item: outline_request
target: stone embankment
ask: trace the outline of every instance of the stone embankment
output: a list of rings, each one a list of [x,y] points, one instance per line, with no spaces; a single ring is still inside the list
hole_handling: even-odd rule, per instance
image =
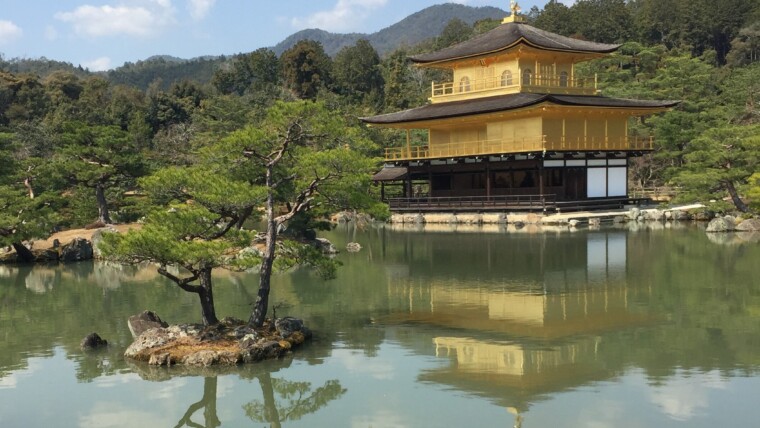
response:
[[[111,225],[96,229],[74,229],[56,233],[46,240],[28,241],[22,242],[32,255],[32,260],[21,260],[14,249],[10,247],[4,249],[0,247],[0,263],[20,263],[24,262],[41,263],[65,263],[102,258],[98,247],[104,233],[124,233],[134,229],[139,229],[142,225],[136,224]],[[338,250],[329,240],[322,238],[315,238],[310,243],[325,254],[337,254]],[[260,255],[263,247],[263,236],[252,242],[253,245],[240,251],[251,252],[256,255]]]
[[[137,224],[127,224],[125,225],[110,225],[102,228],[92,229],[77,229],[60,232],[54,234],[46,240],[26,241],[22,243],[32,254],[34,263],[54,263],[61,262],[66,263],[99,258],[98,244],[104,233],[121,233],[141,226]],[[4,250],[0,248],[0,263],[16,263],[21,262],[15,250],[9,248]]]
[[[524,225],[566,225],[572,227],[583,224],[593,225],[605,221],[616,223],[653,221],[708,221],[714,218],[714,214],[704,210],[704,206],[699,204],[663,209],[645,209],[633,208],[626,210],[621,210],[598,212],[578,212],[548,215],[537,213],[518,213],[514,212],[502,213],[417,213],[393,214],[389,222],[396,224],[464,224],[471,225],[506,224],[519,226]]]

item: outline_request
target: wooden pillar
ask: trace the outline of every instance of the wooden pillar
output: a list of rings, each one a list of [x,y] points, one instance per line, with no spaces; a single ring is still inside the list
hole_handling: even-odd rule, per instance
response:
[[[386,201],[385,192],[385,182],[381,182],[381,201]]]
[[[407,153],[407,157],[411,157],[411,153],[410,136],[410,131],[408,128],[406,131],[406,137]]]
[[[428,164],[428,189],[429,187],[428,193],[428,197],[432,197],[433,196],[432,181],[432,173],[431,168]]]
[[[538,163],[539,181],[539,194],[541,198],[544,213],[546,210],[546,201],[544,187],[544,173],[543,158],[538,159],[539,165]]]
[[[544,171],[543,160],[539,159],[538,169],[539,175],[539,192],[542,196],[544,193]]]
[[[491,196],[491,188],[492,186],[490,168],[490,159],[486,158],[485,164],[486,164],[485,172],[486,174],[486,196],[489,197]]]
[[[605,118],[605,149],[608,149],[609,147],[609,133],[608,120],[609,120],[606,116]]]

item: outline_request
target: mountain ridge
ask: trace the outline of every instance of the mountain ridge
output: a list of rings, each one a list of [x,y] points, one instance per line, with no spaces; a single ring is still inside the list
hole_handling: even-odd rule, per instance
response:
[[[301,40],[308,39],[320,42],[328,55],[333,56],[345,47],[354,45],[361,39],[367,39],[378,52],[381,57],[403,46],[413,46],[438,36],[452,19],[459,19],[470,25],[482,19],[500,19],[508,14],[504,10],[489,6],[475,7],[452,3],[446,3],[427,7],[391,25],[373,33],[333,33],[318,29],[305,29],[292,34],[271,48],[278,56]],[[165,89],[175,82],[190,80],[202,83],[209,83],[216,70],[228,63],[237,54],[220,54],[218,55],[205,55],[187,59],[177,57],[170,55],[155,55],[145,59],[125,63],[108,71],[93,71],[72,64],[45,58],[5,60],[0,55],[0,70],[15,72],[30,72],[44,77],[58,70],[69,71],[81,76],[100,75],[105,77],[115,84],[123,84],[145,89],[154,81],[161,81],[161,87]]]
[[[318,29],[305,29],[291,35],[271,48],[278,56],[301,40],[314,40],[320,42],[328,55],[333,56],[344,47],[354,45],[359,39],[367,39],[381,56],[402,46],[412,46],[430,38],[438,36],[451,19],[459,18],[470,26],[482,19],[501,19],[508,13],[496,7],[487,6],[475,7],[452,3],[431,6],[414,13],[399,21],[374,33],[333,33]]]

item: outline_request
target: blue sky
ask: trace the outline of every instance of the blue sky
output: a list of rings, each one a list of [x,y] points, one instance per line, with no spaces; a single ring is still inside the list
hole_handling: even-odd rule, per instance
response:
[[[274,45],[296,31],[307,28],[320,28],[328,31],[372,33],[388,26],[425,7],[447,2],[443,0],[221,0],[0,0],[0,52],[6,59],[44,57],[80,65],[94,71],[117,67],[128,61],[133,62],[155,55],[169,55],[186,58],[208,55],[234,54]],[[510,0],[461,0],[455,2],[475,6],[495,6],[508,11]],[[546,0],[521,0],[520,5],[525,11],[534,5],[543,6]]]

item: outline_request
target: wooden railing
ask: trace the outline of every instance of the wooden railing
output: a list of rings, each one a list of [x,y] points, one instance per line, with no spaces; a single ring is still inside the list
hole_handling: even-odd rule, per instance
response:
[[[653,138],[649,137],[593,138],[595,137],[562,138],[558,140],[548,140],[546,136],[529,137],[531,138],[482,140],[457,143],[447,143],[433,144],[429,146],[416,146],[385,148],[385,161],[416,160],[464,157],[550,151],[559,151],[600,150],[604,151],[625,150],[639,150],[643,151],[652,150],[653,146]]]
[[[618,210],[632,205],[639,206],[651,204],[651,199],[647,198],[623,197],[601,198],[566,201],[557,201],[556,195],[552,194],[544,195],[510,195],[455,197],[429,197],[391,198],[387,199],[391,212],[443,212],[470,211],[479,212],[511,210],[524,211],[539,211],[547,213],[562,213],[583,211]]]
[[[662,202],[667,202],[674,198],[681,191],[681,187],[661,186],[656,186],[647,188],[635,187],[630,190],[631,197],[644,198],[648,198],[655,201]]]
[[[431,101],[454,101],[460,99],[472,98],[473,93],[483,97],[484,92],[492,91],[496,94],[521,92],[566,94],[579,95],[594,95],[598,93],[596,78],[577,78],[571,79],[565,76],[557,75],[540,75],[525,79],[521,76],[516,76],[511,79],[504,79],[500,77],[491,77],[466,81],[437,83],[432,81]]]

